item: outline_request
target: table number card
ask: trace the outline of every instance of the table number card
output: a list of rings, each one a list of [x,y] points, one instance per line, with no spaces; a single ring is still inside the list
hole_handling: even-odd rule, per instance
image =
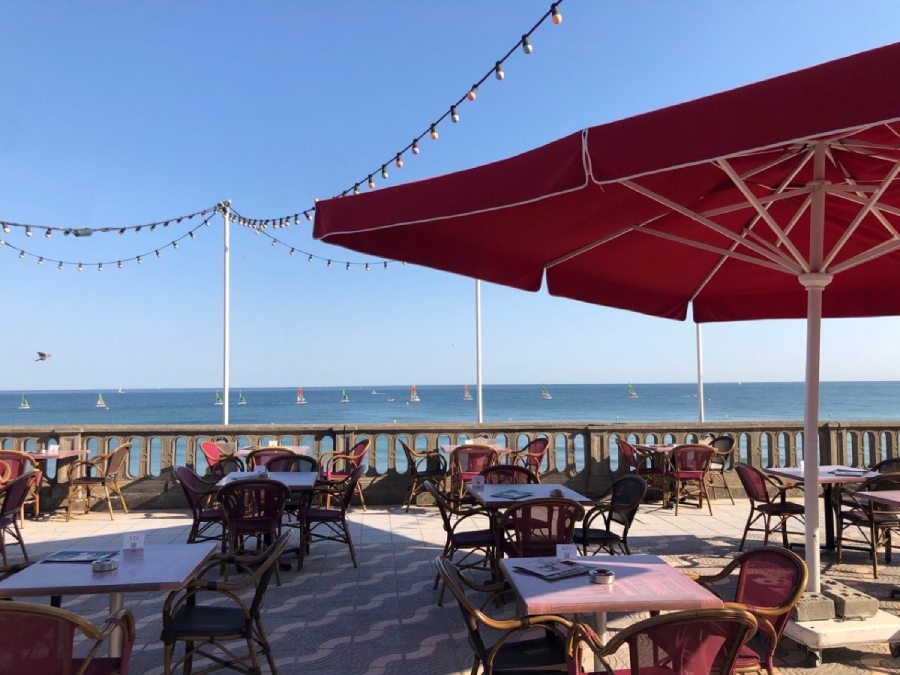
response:
[[[473,490],[483,490],[485,484],[484,480],[484,476],[478,475],[471,478],[470,485]]]
[[[556,555],[557,559],[572,559],[578,557],[578,549],[576,544],[556,544]]]
[[[128,533],[123,536],[123,549],[131,550],[144,548],[145,535],[142,533]]]

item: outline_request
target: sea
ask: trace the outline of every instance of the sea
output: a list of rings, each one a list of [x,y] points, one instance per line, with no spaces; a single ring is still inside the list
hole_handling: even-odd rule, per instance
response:
[[[441,422],[468,422],[476,419],[476,401],[464,399],[464,385],[417,385],[419,402],[410,402],[410,385],[302,388],[307,404],[296,405],[296,388],[249,388],[230,392],[230,422],[234,424],[280,423],[317,424]],[[628,384],[548,384],[483,386],[484,418],[486,422],[520,421],[657,422],[698,420],[697,383],[665,384],[633,384],[637,397],[628,396]],[[0,426],[123,424],[136,425],[177,424],[221,424],[224,407],[215,405],[217,389],[117,389],[98,391],[0,391]],[[706,421],[749,420],[803,420],[804,388],[803,382],[714,382],[704,384]],[[820,420],[900,420],[900,382],[823,382],[820,391]],[[31,408],[19,409],[24,395]],[[474,384],[468,384],[472,397],[477,396]],[[345,391],[349,402],[340,402]],[[544,387],[551,398],[541,396]],[[241,394],[246,404],[237,404]],[[104,406],[97,406],[101,394]]]

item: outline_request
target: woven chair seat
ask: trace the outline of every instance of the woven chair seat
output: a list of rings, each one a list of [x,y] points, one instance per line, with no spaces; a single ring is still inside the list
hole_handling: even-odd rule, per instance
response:
[[[183,636],[191,636],[196,635],[222,637],[233,635],[241,638],[245,635],[247,622],[241,609],[219,606],[183,605],[172,618],[172,636],[176,638]]]
[[[207,508],[201,510],[198,515],[198,520],[202,522],[216,522],[222,520],[222,516],[221,511],[217,508]]]
[[[342,522],[342,510],[336,509],[311,508],[306,510],[306,515],[309,520],[321,522]]]
[[[574,538],[574,542],[580,545],[588,543],[595,543],[599,542],[615,544],[621,540],[620,535],[605,529],[595,528],[590,528],[586,536],[582,529],[576,529]]]
[[[560,675],[560,669],[551,667],[565,661],[565,641],[555,634],[549,633],[542,637],[507,643],[501,648],[494,659],[493,672],[499,675],[503,673],[527,673],[532,675],[551,674]]]
[[[772,515],[795,514],[799,515],[804,513],[804,505],[788,502],[781,503],[779,502],[773,502],[768,504],[761,504],[756,507],[756,510],[765,514]]]

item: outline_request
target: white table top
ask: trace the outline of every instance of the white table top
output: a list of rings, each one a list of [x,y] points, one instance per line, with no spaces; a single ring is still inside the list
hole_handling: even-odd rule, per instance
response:
[[[280,482],[288,487],[292,489],[308,489],[314,487],[319,476],[318,472],[269,472],[265,473],[245,472],[233,472],[226,475],[216,483],[217,487],[221,487],[239,480],[259,478],[274,480]]]
[[[662,453],[667,453],[672,451],[679,445],[674,443],[670,443],[668,444],[633,444],[635,449],[647,452]]]
[[[853,493],[857,496],[860,496],[868,499],[871,501],[894,506],[900,506],[900,490],[885,490],[881,491],[860,491]]]
[[[0,582],[0,597],[63,595],[158,591],[169,591],[181,588],[195,575],[206,560],[219,548],[213,541],[191,544],[149,545],[142,549],[123,550],[118,557],[119,566],[115,571],[93,573],[91,563],[38,562]],[[87,550],[96,550],[88,544],[79,548]]]
[[[838,465],[820,465],[818,473],[817,484],[861,482],[870,478],[881,475],[877,472],[857,469],[853,467]],[[798,481],[804,482],[804,470],[797,467],[784,467],[775,469],[765,469],[766,473]]]
[[[593,505],[593,500],[569,488],[556,484],[547,483],[543,484],[485,484],[482,490],[475,490],[469,489],[469,494],[484,507],[491,508],[504,508],[533,499],[542,498],[559,498],[572,500],[584,505]],[[503,498],[495,495],[510,491],[529,492],[529,496],[518,499]],[[553,489],[561,489],[563,494],[555,496],[550,494]]]
[[[523,604],[527,614],[555,613],[560,614],[630,611],[675,610],[718,608],[723,606],[723,601],[711,592],[657,556],[640,554],[636,555],[578,557],[577,562],[589,566],[611,570],[616,574],[614,583],[608,586],[591,583],[588,574],[552,581],[547,581],[535,576],[514,571],[513,567],[527,561],[532,562],[535,558],[507,558],[500,561],[502,573],[510,583]]]

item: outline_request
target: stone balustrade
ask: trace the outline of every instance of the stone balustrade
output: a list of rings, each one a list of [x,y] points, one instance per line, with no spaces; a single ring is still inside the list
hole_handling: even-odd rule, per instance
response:
[[[420,450],[455,444],[483,435],[509,447],[521,448],[531,439],[545,434],[551,441],[543,469],[544,481],[564,483],[577,490],[598,494],[625,470],[619,460],[616,438],[640,442],[693,442],[709,434],[731,434],[738,440],[733,459],[761,467],[794,466],[802,452],[802,423],[798,421],[731,421],[701,424],[676,422],[593,424],[569,422],[515,422],[475,424],[454,423],[323,425],[208,425],[17,427],[0,427],[0,447],[35,453],[62,438],[75,438],[75,442],[88,448],[90,456],[110,451],[122,443],[133,443],[122,482],[129,504],[137,508],[164,508],[183,505],[181,493],[173,478],[172,468],[187,464],[202,474],[206,468],[200,449],[201,441],[224,438],[239,445],[307,445],[314,457],[328,451],[346,451],[358,437],[372,438],[375,449],[368,454],[369,467],[363,483],[368,503],[401,503],[409,480],[406,462],[399,439]],[[821,464],[871,465],[898,454],[900,421],[827,421],[819,427]],[[47,462],[49,502],[57,501],[65,496],[65,485],[56,480],[56,461]]]

